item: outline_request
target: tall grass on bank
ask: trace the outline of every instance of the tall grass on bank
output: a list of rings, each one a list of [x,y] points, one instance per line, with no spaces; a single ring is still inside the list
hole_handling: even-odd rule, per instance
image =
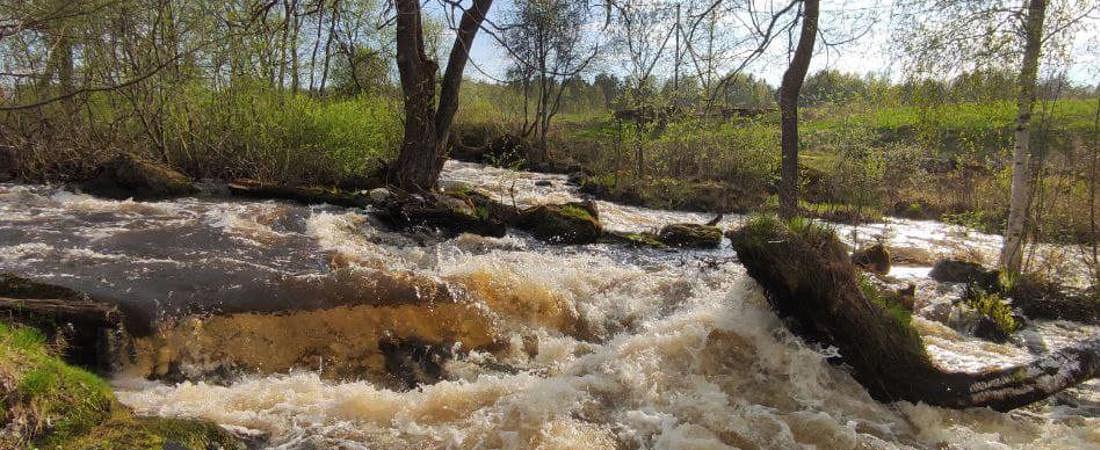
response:
[[[197,88],[182,96],[169,110],[168,132],[169,140],[165,143],[166,159],[191,173],[217,177],[246,176],[267,180],[333,183],[350,176],[363,175],[395,156],[401,137],[399,105],[386,98],[366,96],[347,99],[327,100],[277,91],[258,86],[239,86],[224,92],[220,92]]]
[[[77,107],[57,103],[41,109],[5,113],[0,118],[3,143],[21,151],[21,176],[33,180],[56,180],[77,179],[89,176],[104,160],[121,151],[136,153],[167,162],[195,178],[226,178],[243,177],[290,182],[336,184],[370,172],[395,155],[401,138],[400,103],[381,95],[339,99],[319,98],[304,94],[295,94],[260,83],[241,81],[227,88],[216,90],[197,85],[179,86],[159,96],[128,98],[126,91],[95,93]]]

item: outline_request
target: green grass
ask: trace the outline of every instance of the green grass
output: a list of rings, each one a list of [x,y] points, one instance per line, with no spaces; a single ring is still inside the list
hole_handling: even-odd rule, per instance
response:
[[[242,79],[227,87],[214,89],[205,86],[185,84],[167,89],[164,97],[151,100],[159,115],[145,116],[146,110],[132,110],[130,103],[118,100],[113,92],[89,95],[88,106],[72,116],[58,108],[48,108],[27,117],[14,113],[0,114],[0,119],[13,128],[27,122],[28,128],[22,132],[33,137],[31,142],[14,142],[29,152],[20,168],[25,178],[44,181],[87,178],[104,161],[111,159],[119,151],[132,152],[165,162],[196,178],[251,178],[267,181],[312,184],[336,184],[368,174],[396,156],[402,134],[401,104],[399,100],[379,95],[344,98],[322,98],[276,89],[261,82]],[[65,125],[48,134],[35,136],[37,114]]]
[[[64,442],[87,432],[109,417],[113,396],[108,385],[97,377],[83,370],[66,365],[50,353],[41,334],[30,328],[12,328],[0,323],[0,360],[4,361],[0,377],[11,378],[16,390],[8,395],[23,399],[20,406],[27,409],[34,418],[34,431],[47,431],[47,437],[41,442],[48,446]],[[14,409],[6,405],[7,415],[15,413]]]
[[[978,292],[966,300],[966,303],[973,308],[981,315],[986,317],[993,321],[997,328],[1005,334],[1010,334],[1018,330],[1020,326],[1013,316],[1012,310],[1000,295],[993,293]]]
[[[12,424],[0,438],[0,448],[87,449],[160,449],[168,441],[190,448],[205,448],[212,443],[227,448],[236,448],[238,444],[230,435],[213,424],[175,419],[134,417],[128,409],[117,402],[108,384],[93,374],[65,363],[56,356],[41,333],[34,329],[0,323],[0,423]]]
[[[570,204],[566,204],[561,207],[560,212],[562,216],[582,221],[595,223],[598,222],[587,210],[578,206]]]
[[[817,115],[818,119],[809,121],[806,126],[808,132],[840,126],[846,122],[851,122],[864,127],[877,130],[893,130],[922,127],[933,127],[945,130],[985,130],[1010,128],[1014,126],[1017,110],[1015,102],[1003,101],[943,103],[926,106],[909,105],[882,107],[854,104],[840,110],[824,108]],[[1045,120],[1056,123],[1067,129],[1082,131],[1091,130],[1097,106],[1095,99],[1063,99],[1048,103],[1037,103],[1034,118],[1041,122]]]
[[[882,308],[888,313],[899,326],[911,327],[912,321],[912,312],[906,308],[894,297],[883,293],[871,282],[869,276],[861,273],[859,279],[859,287],[865,298]]]
[[[364,174],[396,156],[401,134],[400,105],[381,97],[369,97],[329,100],[278,91],[255,84],[243,83],[219,92],[201,88],[186,91],[173,106],[167,134],[168,159],[193,175],[225,176],[222,172],[270,181],[334,183],[346,177]]]

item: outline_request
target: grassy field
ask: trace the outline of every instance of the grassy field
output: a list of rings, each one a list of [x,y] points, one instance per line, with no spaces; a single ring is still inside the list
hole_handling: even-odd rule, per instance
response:
[[[855,103],[842,106],[831,105],[805,109],[803,116],[801,159],[805,207],[810,214],[841,220],[872,220],[885,215],[947,220],[994,232],[1001,229],[1006,209],[1015,107],[1010,101],[976,103],[954,103],[922,107],[910,106],[876,107]],[[682,120],[662,126],[639,127],[614,121],[609,115],[565,115],[559,121],[552,140],[553,155],[581,163],[595,174],[590,179],[602,193],[634,203],[673,208],[746,211],[772,209],[779,165],[779,121],[775,113],[755,118],[720,121]],[[1050,220],[1037,224],[1035,231],[1045,239],[1080,241],[1087,233],[1087,178],[1080,161],[1094,154],[1096,100],[1063,100],[1038,106],[1032,148],[1045,156],[1036,170],[1041,181],[1036,212]],[[636,166],[641,153],[643,171]]]

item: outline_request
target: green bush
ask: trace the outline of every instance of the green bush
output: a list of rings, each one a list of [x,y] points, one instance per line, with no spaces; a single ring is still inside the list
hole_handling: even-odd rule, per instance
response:
[[[1013,333],[1021,327],[1014,316],[1011,308],[999,294],[984,292],[976,288],[973,293],[966,298],[965,303],[972,308],[980,315],[989,319],[994,323],[998,331],[1006,335]]]
[[[204,88],[188,89],[172,107],[169,116],[166,158],[195,176],[244,177],[291,182],[309,182],[334,184],[348,177],[365,174],[395,156],[401,137],[401,123],[398,106],[386,98],[366,96],[348,99],[327,100],[275,90],[258,83],[242,82],[225,90],[215,91]]]

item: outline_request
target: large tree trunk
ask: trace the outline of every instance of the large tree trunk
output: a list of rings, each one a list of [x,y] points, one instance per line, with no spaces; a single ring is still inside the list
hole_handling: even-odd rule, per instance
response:
[[[410,191],[425,191],[434,189],[445,160],[446,144],[452,122],[458,107],[458,95],[463,73],[474,38],[493,0],[477,0],[463,13],[440,86],[438,108],[435,101],[435,88],[438,65],[425,54],[420,4],[417,0],[396,0],[397,13],[397,62],[403,91],[405,118],[404,140],[392,175],[398,187]]]
[[[799,183],[798,178],[798,98],[811,60],[818,28],[819,0],[805,0],[799,41],[791,61],[783,76],[780,92],[781,130],[781,150],[782,154],[781,171],[781,179],[779,188],[780,212],[783,217],[792,217],[798,214]]]
[[[1019,87],[1017,103],[1018,112],[1016,121],[1010,206],[1004,242],[1001,253],[1001,266],[1010,273],[1019,273],[1022,268],[1028,207],[1032,193],[1030,163],[1031,156],[1029,148],[1030,138],[1031,117],[1036,96],[1036,87],[1046,8],[1046,0],[1029,0],[1025,27],[1026,41],[1024,54],[1018,81]]]
[[[1001,411],[1011,410],[1046,398],[1059,391],[1100,375],[1100,337],[1045,356],[1029,364],[979,373],[950,372],[934,365],[927,355],[922,338],[903,315],[892,313],[882,300],[873,303],[862,293],[855,268],[843,246],[832,232],[813,225],[794,231],[779,219],[761,217],[731,235],[733,245],[750,276],[762,285],[772,306],[786,319],[792,331],[806,339],[837,347],[845,363],[851,367],[852,374],[877,400],[921,402],[951,408],[988,407]]]

